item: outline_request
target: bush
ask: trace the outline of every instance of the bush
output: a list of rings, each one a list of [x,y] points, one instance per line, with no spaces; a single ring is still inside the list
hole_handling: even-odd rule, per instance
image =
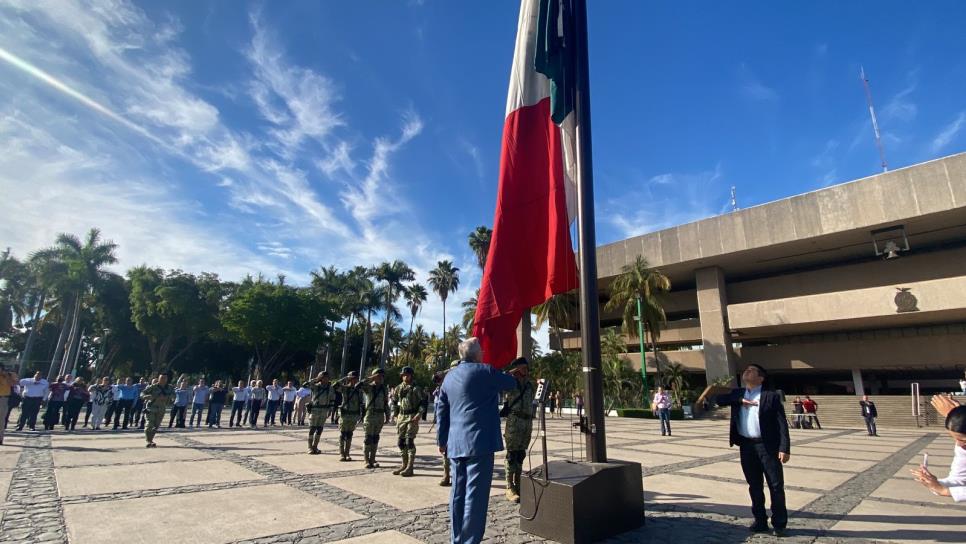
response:
[[[650,419],[657,419],[657,417],[650,409],[632,408],[618,408],[616,410],[619,417],[643,418]],[[670,409],[670,419],[675,420],[680,420],[684,419],[683,414],[683,410],[679,409]]]

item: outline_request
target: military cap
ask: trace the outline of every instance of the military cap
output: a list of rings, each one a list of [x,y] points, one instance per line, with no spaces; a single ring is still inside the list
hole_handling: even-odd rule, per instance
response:
[[[354,371],[350,371],[347,375],[348,378],[358,378],[358,372]]]
[[[370,376],[382,375],[386,374],[384,370],[380,368],[376,368],[371,371]]]
[[[529,364],[528,360],[523,357],[519,357],[511,362],[508,366],[509,370],[510,369],[525,365],[528,366]]]
[[[401,369],[400,374],[401,375],[405,375],[407,374],[414,375],[414,369],[410,366],[406,366]]]

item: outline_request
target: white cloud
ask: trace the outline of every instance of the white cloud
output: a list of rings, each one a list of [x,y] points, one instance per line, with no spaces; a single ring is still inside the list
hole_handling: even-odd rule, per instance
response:
[[[957,116],[938,133],[931,143],[931,152],[938,153],[948,146],[959,133],[966,123],[966,112],[959,112]]]
[[[762,82],[757,76],[746,64],[742,63],[739,70],[739,89],[742,95],[754,101],[767,102],[774,102],[779,100],[779,96],[776,90]]]
[[[909,98],[917,87],[917,82],[914,75],[910,75],[910,83],[890,99],[886,104],[882,111],[882,115],[883,121],[901,121],[906,122],[914,120],[918,112],[918,105]]]

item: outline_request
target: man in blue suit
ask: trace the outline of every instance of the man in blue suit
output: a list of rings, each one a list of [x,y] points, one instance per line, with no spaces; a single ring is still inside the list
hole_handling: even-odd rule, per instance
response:
[[[437,440],[440,453],[451,459],[452,485],[450,505],[451,527],[451,540],[453,544],[475,544],[481,542],[484,534],[494,461],[494,453],[503,450],[499,412],[500,392],[514,389],[517,384],[515,377],[483,363],[481,348],[477,338],[469,338],[459,345],[460,363],[447,373],[442,383],[436,408]]]

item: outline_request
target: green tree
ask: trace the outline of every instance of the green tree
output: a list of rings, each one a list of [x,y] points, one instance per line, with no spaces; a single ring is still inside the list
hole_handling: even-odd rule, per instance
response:
[[[353,319],[361,315],[361,305],[364,294],[372,290],[373,286],[371,279],[371,270],[361,266],[356,266],[345,275],[340,297],[341,301],[340,312],[348,318],[343,338],[343,346],[340,367],[340,375],[344,376],[348,371],[349,349]]]
[[[474,324],[476,310],[478,305],[479,289],[477,289],[474,296],[468,300],[462,303],[463,312],[462,321],[462,325],[468,335],[472,331]]]
[[[476,256],[479,267],[484,270],[492,236],[492,230],[485,226],[480,226],[468,235],[468,242],[469,246]]]
[[[385,300],[386,310],[380,354],[379,367],[383,369],[390,349],[390,344],[388,332],[391,327],[385,326],[393,317],[393,306],[400,293],[404,290],[404,282],[415,280],[415,272],[405,263],[399,260],[395,260],[391,262],[384,262],[375,269],[374,275],[377,280],[385,282]]]
[[[536,329],[540,328],[545,324],[549,323],[551,334],[555,336],[559,351],[563,349],[561,331],[565,325],[571,323],[577,312],[578,306],[577,296],[575,291],[553,295],[544,303],[534,307],[532,311],[536,318]]]
[[[443,260],[437,262],[437,267],[430,272],[429,279],[429,283],[434,292],[439,296],[443,304],[443,333],[445,341],[446,327],[446,301],[449,295],[457,291],[459,284],[459,268],[454,266],[452,262],[448,260]]]
[[[417,283],[409,286],[405,289],[404,294],[407,306],[411,313],[411,318],[410,333],[412,333],[415,318],[421,310],[422,306],[426,301],[428,297],[428,293],[424,286]]]
[[[346,318],[350,315],[346,305],[346,275],[341,273],[333,266],[323,267],[311,273],[311,289],[317,297],[333,309],[334,314],[331,320],[326,322],[331,332],[335,332],[336,322]],[[325,346],[325,356],[324,365],[327,370],[331,360],[333,334],[329,334],[328,342]]]

